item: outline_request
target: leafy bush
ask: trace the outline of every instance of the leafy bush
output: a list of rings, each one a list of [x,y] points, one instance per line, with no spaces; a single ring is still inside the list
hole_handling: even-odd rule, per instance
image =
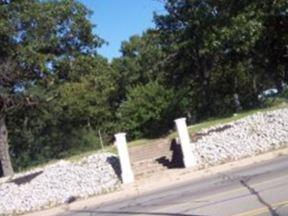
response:
[[[173,91],[168,89],[156,82],[151,82],[145,85],[139,85],[135,87],[130,89],[128,93],[127,100],[122,103],[118,111],[118,115],[120,122],[121,129],[129,133],[127,134],[133,137],[144,137],[142,136],[152,137],[156,136],[168,130],[171,126],[171,119],[173,119],[173,113],[168,113],[171,109],[170,105],[173,98]]]

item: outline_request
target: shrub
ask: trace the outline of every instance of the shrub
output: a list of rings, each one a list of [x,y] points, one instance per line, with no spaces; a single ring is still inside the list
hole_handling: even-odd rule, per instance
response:
[[[163,133],[168,130],[171,126],[171,119],[174,119],[173,113],[168,113],[171,109],[170,105],[173,98],[173,91],[166,88],[160,84],[156,82],[151,82],[145,85],[139,85],[135,87],[130,89],[128,92],[127,100],[123,102],[118,110],[118,117],[120,121],[120,125],[122,130],[129,132],[128,134],[134,138],[138,137],[137,138],[145,136],[148,137],[154,137],[159,135]]]

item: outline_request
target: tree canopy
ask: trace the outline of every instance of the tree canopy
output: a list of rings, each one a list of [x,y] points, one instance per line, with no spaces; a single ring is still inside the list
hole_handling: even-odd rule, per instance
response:
[[[269,1],[247,0],[240,1],[232,0],[215,1],[211,0],[163,0],[166,12],[154,16],[155,28],[148,29],[141,35],[131,35],[130,39],[121,43],[121,56],[110,61],[98,54],[97,50],[105,41],[93,33],[94,25],[88,20],[92,12],[76,0],[34,0],[28,1],[0,0],[0,162],[1,166],[0,175],[10,175],[13,171],[10,161],[11,157],[14,168],[19,169],[49,160],[99,148],[102,141],[106,144],[112,143],[113,133],[126,130],[131,138],[162,136],[173,127],[173,119],[186,116],[190,124],[211,117],[229,115],[239,111],[264,105],[259,96],[265,89],[276,88],[279,94],[286,89],[288,78],[288,4],[286,0]]]
[[[64,79],[59,76],[56,65],[64,59],[68,59],[72,60],[79,57],[79,55],[95,55],[96,49],[103,42],[100,38],[92,33],[93,26],[88,19],[90,11],[81,4],[74,0],[56,1],[42,1],[34,0],[32,1],[1,1],[0,6],[0,45],[1,49],[0,60],[0,109],[1,127],[2,138],[0,142],[1,150],[0,158],[4,174],[12,174],[12,169],[9,162],[7,136],[5,139],[6,130],[5,119],[8,117],[14,118],[14,113],[27,106],[32,107],[39,106],[39,103],[48,101],[56,97],[51,90],[56,88],[56,83],[61,83]]]

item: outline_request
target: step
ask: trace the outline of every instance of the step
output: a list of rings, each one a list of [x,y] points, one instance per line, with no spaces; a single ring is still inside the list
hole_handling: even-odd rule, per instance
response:
[[[162,140],[159,140],[151,142],[148,143],[140,146],[136,146],[129,148],[129,153],[133,154],[133,153],[141,151],[146,151],[152,149],[168,149],[166,150],[170,149],[170,141],[165,139],[160,139]]]
[[[130,160],[133,162],[148,159],[156,159],[163,156],[168,156],[172,154],[171,150],[170,149],[170,145],[168,141],[167,140],[163,141],[163,139],[160,143],[160,141],[151,143],[145,145],[133,147],[129,149]]]
[[[153,168],[162,167],[164,166],[165,167],[164,165],[157,162],[155,162],[151,163],[153,162],[149,163],[135,164],[132,165],[133,170],[134,169],[140,169],[151,168],[149,169]]]
[[[132,164],[132,168],[135,175],[138,175],[144,173],[149,173],[158,171],[167,169],[167,167],[154,160],[147,160],[138,162]]]
[[[163,166],[159,166],[161,167],[148,168],[139,170],[133,170],[135,176],[143,175],[149,173],[153,173],[166,170],[167,168]]]
[[[162,165],[161,166],[157,166],[145,167],[133,167],[132,169],[136,175],[136,173],[144,172],[152,170],[164,170],[168,168]]]
[[[154,158],[143,159],[145,160],[134,161],[130,164],[133,164],[131,165],[135,167],[138,166],[149,165],[158,164],[162,165],[162,163],[160,163],[160,158],[162,162],[163,161],[167,162],[165,161],[168,161],[166,160],[171,161],[172,157],[171,156],[173,155],[165,155],[163,156],[162,156],[158,158],[154,159]]]
[[[145,176],[148,176],[154,173],[155,173],[161,172],[167,170],[167,168],[162,166],[163,167],[160,167],[152,169],[148,169],[142,170],[138,172],[134,172],[135,177],[137,178]]]
[[[148,149],[143,149],[136,151],[129,151],[129,155],[131,155],[131,157],[137,157],[139,155],[144,155],[151,154],[155,155],[160,154],[165,152],[166,153],[171,151],[170,148],[156,148],[152,147]]]
[[[172,153],[173,152],[165,150],[159,151],[152,150],[145,152],[146,151],[136,154],[130,154],[130,158],[131,162],[136,162],[146,160],[150,160],[148,159],[154,160],[161,157],[165,156],[167,157],[171,157]]]

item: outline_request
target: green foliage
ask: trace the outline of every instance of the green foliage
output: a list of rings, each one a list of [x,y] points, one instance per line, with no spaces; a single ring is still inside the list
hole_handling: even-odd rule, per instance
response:
[[[49,1],[32,0],[34,1],[0,1],[0,118],[6,116],[10,138],[10,152],[16,168],[21,167],[59,157],[72,149],[87,149],[86,145],[92,147],[93,139],[90,132],[104,126],[107,122],[107,116],[111,116],[110,110],[105,108],[109,106],[110,98],[106,96],[112,92],[113,87],[108,75],[110,68],[106,59],[96,56],[96,48],[102,44],[102,39],[92,33],[93,26],[87,18],[92,13],[83,5],[77,1],[71,0]]]
[[[1,28],[0,37],[0,46],[2,50],[0,58],[0,69],[1,67],[0,82],[1,89],[0,98],[0,110],[2,115],[9,115],[13,109],[15,110],[24,105],[30,105],[32,100],[39,100],[30,89],[37,86],[38,90],[40,87],[48,89],[53,82],[56,72],[53,66],[64,56],[72,58],[80,54],[91,54],[95,53],[95,49],[101,44],[102,40],[92,33],[92,25],[87,18],[90,13],[83,5],[74,0],[56,1],[38,1],[10,1],[6,3],[0,3],[0,24]],[[1,93],[6,91],[6,95]]]
[[[117,100],[119,105],[123,99],[125,99],[126,95],[131,87],[141,84],[145,85],[151,81],[162,80],[161,66],[161,62],[164,56],[163,52],[159,46],[159,37],[157,33],[151,30],[147,30],[142,36],[133,35],[129,40],[122,43],[121,48],[122,56],[119,58],[113,59],[112,66],[117,73],[115,75],[115,79],[117,84],[118,90]]]
[[[128,94],[126,101],[122,103],[119,109],[118,114],[120,121],[122,124],[122,129],[129,132],[129,136],[134,137],[141,137],[146,136],[151,137],[159,135],[169,128],[169,125],[171,125],[171,115],[169,118],[168,111],[170,110],[171,102],[173,99],[173,91],[167,89],[163,86],[156,82],[151,82],[145,85],[139,85],[131,89]]]
[[[99,130],[106,145],[113,142],[113,133],[121,131],[128,132],[129,137],[137,138],[161,136],[173,127],[173,120],[178,117],[187,117],[189,123],[195,123],[206,119],[230,115],[234,113],[257,107],[270,106],[286,101],[287,95],[283,88],[288,81],[288,55],[287,51],[288,37],[288,4],[286,0],[271,1],[245,0],[241,1],[185,0],[164,0],[166,13],[154,17],[156,28],[147,30],[141,35],[131,36],[129,40],[122,43],[120,51],[122,55],[111,62],[97,54],[96,50],[104,41],[92,32],[93,27],[88,18],[92,13],[76,0],[34,0],[32,1],[0,1],[0,117],[6,116],[10,136],[11,152],[15,167],[19,168],[43,162],[53,158],[58,158],[100,148]],[[259,101],[258,96],[266,89],[277,87],[281,96],[263,101]]]
[[[99,136],[98,132],[101,131],[101,135],[105,144],[109,143],[113,134],[113,124],[114,119],[111,104],[111,97],[114,93],[115,87],[110,75],[112,71],[107,61],[101,57],[80,56],[72,61],[62,61],[57,70],[61,78],[54,85],[54,94],[56,97],[48,103],[44,103],[34,108],[23,108],[21,113],[13,115],[13,119],[8,124],[10,129],[11,139],[11,150],[14,155],[16,167],[27,167],[32,160],[32,164],[39,163],[54,158],[59,158],[80,152],[99,149],[100,145]],[[24,123],[25,127],[21,127]],[[17,125],[12,124],[17,122]]]
[[[155,16],[157,28],[160,34],[161,44],[167,55],[175,56],[167,65],[165,71],[167,85],[190,86],[190,91],[197,93],[195,98],[191,93],[190,105],[195,104],[197,119],[236,111],[243,108],[247,108],[259,105],[258,94],[264,89],[271,87],[274,83],[268,81],[265,72],[271,68],[277,71],[270,71],[277,87],[281,91],[279,81],[283,79],[283,74],[274,76],[273,74],[279,74],[279,69],[284,70],[284,64],[280,67],[280,61],[276,62],[273,66],[264,64],[269,61],[267,57],[261,56],[264,52],[259,50],[260,47],[266,49],[271,56],[262,37],[270,39],[271,35],[266,31],[267,27],[272,28],[268,23],[274,21],[273,25],[279,29],[273,29],[273,45],[277,45],[280,39],[283,48],[287,41],[287,34],[282,31],[287,24],[287,14],[284,8],[288,1],[271,2],[247,1],[232,1],[188,0],[183,1],[173,0],[165,1],[166,14]],[[280,53],[280,45],[277,49],[278,59],[287,59],[282,49]]]

